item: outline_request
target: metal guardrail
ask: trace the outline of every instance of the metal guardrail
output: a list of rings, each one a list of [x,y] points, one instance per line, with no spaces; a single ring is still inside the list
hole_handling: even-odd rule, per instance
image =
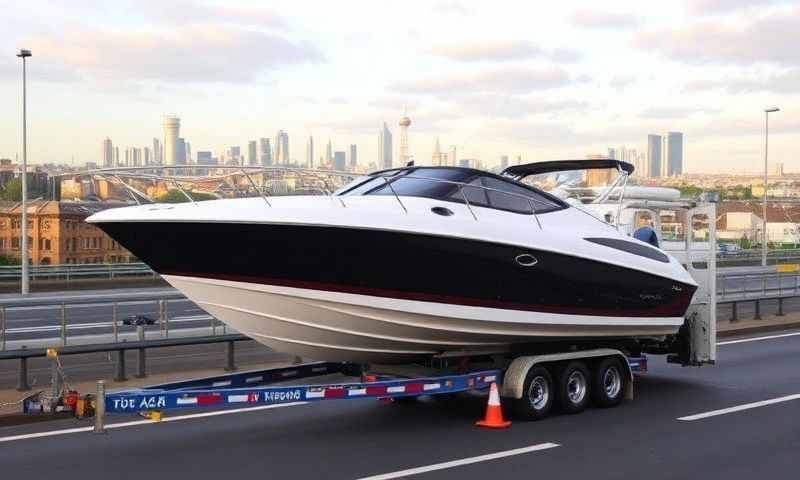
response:
[[[169,318],[170,302],[187,302],[187,298],[177,291],[164,291],[162,292],[128,292],[97,295],[73,294],[58,296],[0,299],[0,352],[9,350],[9,343],[20,343],[20,341],[10,341],[9,336],[21,330],[8,328],[9,314],[17,310],[33,308],[51,309],[58,312],[59,320],[57,324],[34,327],[27,327],[22,329],[40,332],[53,332],[54,336],[43,339],[32,339],[23,341],[28,345],[39,344],[45,347],[63,347],[87,335],[69,335],[75,332],[90,329],[103,331],[93,336],[104,340],[109,339],[116,343],[128,342],[134,334],[140,341],[153,341],[154,329],[137,329],[133,326],[123,326],[119,313],[119,307],[127,304],[147,302],[151,302],[157,305],[157,339],[170,339],[172,327],[176,322],[191,321],[197,322],[207,320],[207,327],[190,332],[190,336],[216,335],[229,333],[228,327],[214,317],[205,314],[202,318],[183,320]],[[69,319],[74,308],[92,304],[100,304],[108,307],[109,320],[99,322],[70,324]]]
[[[30,265],[29,274],[31,280],[63,280],[67,281],[90,278],[106,278],[111,279],[134,276],[150,276],[154,278],[158,275],[144,263],[123,263],[119,264],[70,264],[48,265]],[[21,266],[1,266],[0,271],[0,282],[8,282],[19,281],[21,274]]]

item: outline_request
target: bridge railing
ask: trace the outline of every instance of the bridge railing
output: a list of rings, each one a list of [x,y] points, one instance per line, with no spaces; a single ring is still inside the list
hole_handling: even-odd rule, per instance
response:
[[[30,265],[29,272],[31,281],[42,280],[63,280],[67,281],[80,279],[101,278],[113,279],[123,277],[150,277],[154,278],[158,275],[144,263],[126,263],[104,264],[69,264],[47,265]],[[21,276],[21,266],[0,266],[0,283],[18,281]]]

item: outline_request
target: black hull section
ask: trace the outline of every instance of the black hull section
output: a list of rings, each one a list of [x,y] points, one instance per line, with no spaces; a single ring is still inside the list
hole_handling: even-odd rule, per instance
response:
[[[682,317],[687,308],[696,287],[634,270],[561,254],[475,240],[401,232],[337,227],[269,224],[154,222],[115,222],[95,224],[160,274],[200,277],[442,303],[562,314],[629,317]],[[524,253],[536,259],[535,266],[522,266],[516,259]],[[523,263],[532,261],[529,257],[521,257]]]

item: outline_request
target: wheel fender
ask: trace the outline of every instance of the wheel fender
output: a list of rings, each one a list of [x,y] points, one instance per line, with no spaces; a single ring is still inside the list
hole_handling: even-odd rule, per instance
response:
[[[621,351],[613,349],[596,349],[592,350],[518,357],[511,362],[505,373],[502,387],[500,392],[502,397],[518,399],[523,398],[524,383],[527,375],[531,368],[540,363],[570,360],[575,360],[614,356],[619,357],[628,378],[627,387],[625,393],[625,399],[633,399],[633,374],[628,363],[627,358]]]

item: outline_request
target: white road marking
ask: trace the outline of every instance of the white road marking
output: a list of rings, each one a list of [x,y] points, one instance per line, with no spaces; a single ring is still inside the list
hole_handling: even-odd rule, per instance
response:
[[[793,394],[782,397],[761,401],[746,404],[697,414],[681,417],[676,420],[684,421],[693,421],[707,418],[761,407],[784,402],[800,399],[800,394]]]
[[[791,333],[774,335],[733,340],[725,341],[721,342],[717,342],[718,346],[734,344],[751,342],[769,340],[773,339],[789,337],[796,336],[800,335],[800,332],[795,332]]]
[[[531,446],[509,450],[451,461],[393,472],[372,476],[359,478],[359,480],[386,480],[404,477],[412,475],[461,466],[523,454],[554,448],[560,445],[548,442]]]
[[[303,405],[308,402],[293,402],[291,403],[266,405],[234,409],[230,409],[207,412],[177,416],[163,417],[160,422],[151,420],[140,420],[109,424],[105,425],[105,429],[113,429],[134,426],[188,420],[188,419],[201,418],[240,413]],[[93,430],[93,426],[83,427],[41,432],[4,437],[0,437],[0,443],[68,434],[83,432],[88,432]]]

